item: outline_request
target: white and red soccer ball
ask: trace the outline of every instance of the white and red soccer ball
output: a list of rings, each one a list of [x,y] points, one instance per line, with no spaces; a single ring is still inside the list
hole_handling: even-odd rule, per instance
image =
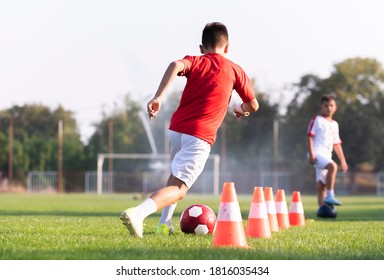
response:
[[[183,212],[180,218],[180,227],[182,232],[192,234],[198,234],[203,235],[215,233],[214,232],[216,224],[216,216],[213,210],[209,207],[203,204],[195,204],[186,208]]]

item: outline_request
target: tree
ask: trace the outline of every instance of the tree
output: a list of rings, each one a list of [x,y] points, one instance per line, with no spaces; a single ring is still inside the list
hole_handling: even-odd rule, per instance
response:
[[[132,100],[129,94],[124,97],[122,102],[122,106],[116,104],[112,112],[103,112],[103,117],[101,122],[94,124],[95,128],[95,132],[90,138],[89,142],[85,148],[86,160],[85,168],[89,170],[96,170],[97,156],[100,153],[108,153],[109,130],[109,125],[111,121],[113,125],[113,153],[151,153],[151,149],[148,140],[142,121],[139,115],[142,110],[138,103]]]
[[[9,147],[8,132],[9,121],[12,119],[14,133],[13,140],[13,165],[16,178],[23,180],[25,178],[27,171],[46,171],[57,170],[58,162],[57,152],[58,144],[58,121],[63,119],[64,125],[64,159],[63,166],[64,170],[71,170],[82,167],[82,158],[83,144],[81,143],[76,121],[71,111],[66,111],[62,106],[58,106],[54,111],[48,107],[40,104],[31,104],[33,105],[14,106],[9,109],[0,112],[0,119],[3,119],[2,126],[7,132],[0,137],[0,141],[5,141],[4,145],[0,145],[0,154],[7,155],[6,159],[4,156],[0,157],[0,163],[1,169],[8,169],[8,151]]]
[[[270,104],[268,95],[259,91],[254,82],[254,87],[260,107],[257,112],[239,120],[235,118],[231,111],[230,107],[222,125],[217,134],[217,140],[213,147],[212,152],[217,153],[222,155],[222,162],[225,162],[226,170],[253,170],[263,168],[271,170],[273,158],[273,128],[274,122],[278,117],[278,104]],[[267,164],[271,166],[264,166]]]
[[[348,59],[339,64],[335,65],[335,70],[325,82],[325,87],[333,87],[340,101],[339,112],[341,131],[347,139],[344,143],[344,147],[349,151],[348,156],[352,167],[358,168],[359,164],[365,163],[370,165],[376,169],[382,169],[384,166],[379,163],[382,162],[384,129],[382,122],[383,119],[382,102],[384,95],[384,71],[381,65],[376,59],[362,58],[355,58],[353,59]]]

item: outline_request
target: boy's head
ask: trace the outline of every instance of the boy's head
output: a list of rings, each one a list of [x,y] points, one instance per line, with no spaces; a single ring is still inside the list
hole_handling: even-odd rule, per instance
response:
[[[324,117],[328,117],[332,118],[332,117],[336,111],[337,107],[336,100],[335,96],[333,94],[329,94],[327,95],[323,95],[321,99],[321,112]]]
[[[217,22],[207,23],[203,31],[202,36],[202,47],[205,49],[212,49],[221,48],[228,45],[228,32],[226,27],[224,24]]]

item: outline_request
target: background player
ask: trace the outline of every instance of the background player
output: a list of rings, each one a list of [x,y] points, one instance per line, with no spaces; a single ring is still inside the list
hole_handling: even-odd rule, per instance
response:
[[[335,161],[332,160],[332,152],[335,151],[340,161],[343,172],[348,172],[348,166],[342,148],[342,142],[339,135],[339,124],[332,118],[337,109],[336,101],[334,95],[324,95],[321,99],[321,114],[314,117],[310,122],[307,133],[308,155],[308,162],[315,167],[316,173],[317,193],[319,207],[323,202],[334,205],[341,205],[341,202],[335,197],[334,188],[338,167]]]

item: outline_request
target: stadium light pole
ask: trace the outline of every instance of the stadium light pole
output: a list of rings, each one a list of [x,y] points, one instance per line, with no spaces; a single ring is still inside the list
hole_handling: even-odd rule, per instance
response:
[[[111,154],[113,153],[113,140],[114,136],[113,125],[113,121],[114,120],[110,119],[108,125],[108,153]],[[112,180],[113,162],[113,158],[109,158],[108,161],[108,188],[109,192],[112,192],[113,187],[112,184],[113,183]]]
[[[8,173],[8,177],[10,181],[13,179],[13,148],[14,130],[13,121],[13,117],[10,117],[9,122],[9,152]]]
[[[224,121],[221,127],[221,148],[222,166],[222,171],[225,175],[227,169],[226,162],[226,125],[225,121]]]
[[[58,191],[60,194],[63,190],[62,180],[63,174],[62,175],[63,169],[63,126],[63,121],[61,120],[59,120],[58,125]]]
[[[102,168],[104,159],[104,155],[102,154],[98,154],[97,165],[97,194],[100,195],[102,194]]]
[[[277,186],[278,184],[278,177],[276,173],[274,172],[276,172],[278,168],[279,150],[279,122],[278,118],[275,118],[273,122],[273,166],[274,176],[273,174],[274,180],[274,185]]]
[[[273,123],[273,135],[274,140],[273,142],[274,146],[273,151],[274,151],[273,156],[274,161],[277,162],[279,157],[279,122],[277,118],[276,118]]]

